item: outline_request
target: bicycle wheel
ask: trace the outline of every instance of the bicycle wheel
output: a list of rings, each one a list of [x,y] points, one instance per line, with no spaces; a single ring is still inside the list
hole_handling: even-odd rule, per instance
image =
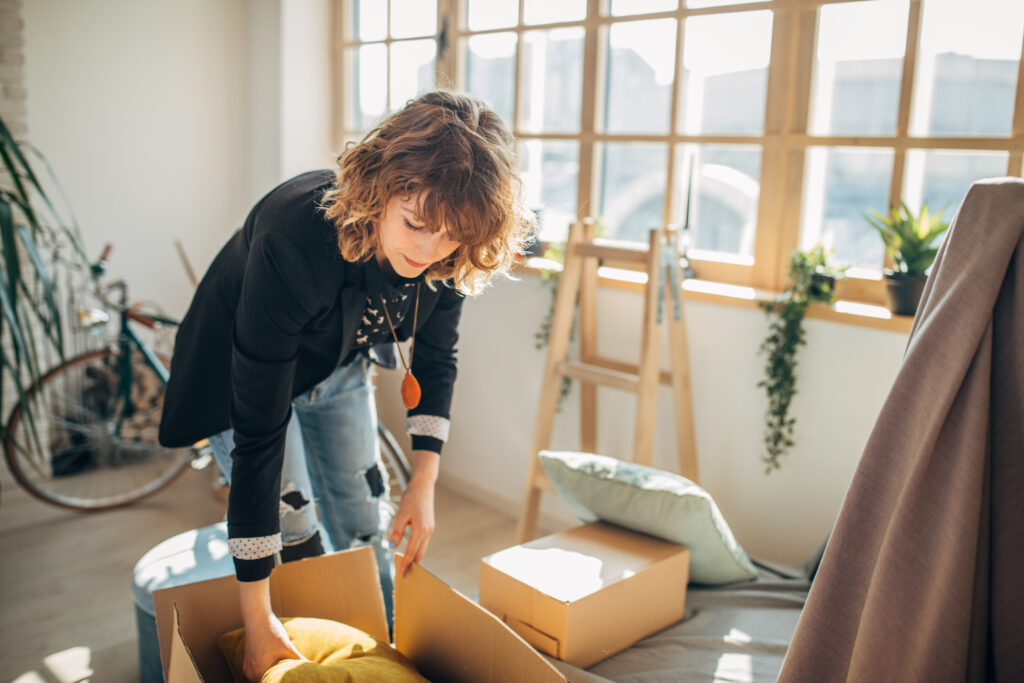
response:
[[[156,442],[165,386],[137,351],[132,353],[130,401],[124,401],[118,390],[121,380],[120,350],[101,350],[79,356],[51,370],[24,397],[30,405],[37,438],[33,436],[22,401],[15,406],[8,421],[4,449],[5,459],[16,480],[35,497],[58,506],[86,511],[93,511],[126,505],[159,491],[182,472],[191,459],[190,449],[165,449]]]
[[[383,423],[378,421],[378,432],[380,445],[381,457],[388,474],[391,501],[396,509],[409,483],[411,470],[407,458],[397,441]]]

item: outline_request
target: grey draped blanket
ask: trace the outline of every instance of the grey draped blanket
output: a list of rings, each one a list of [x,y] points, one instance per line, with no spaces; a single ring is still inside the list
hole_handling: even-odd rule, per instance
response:
[[[1024,681],[1024,237],[1024,180],[1000,179],[974,183],[959,210],[928,280],[901,367],[859,463],[781,671],[781,681]]]

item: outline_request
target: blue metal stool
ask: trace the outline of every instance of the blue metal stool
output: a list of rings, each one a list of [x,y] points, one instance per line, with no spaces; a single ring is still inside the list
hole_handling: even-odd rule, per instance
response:
[[[139,652],[140,678],[141,683],[160,683],[164,681],[156,625],[153,591],[165,588],[183,585],[234,574],[234,568],[227,544],[226,521],[184,532],[162,542],[151,549],[138,561],[133,571],[132,590],[136,616]]]

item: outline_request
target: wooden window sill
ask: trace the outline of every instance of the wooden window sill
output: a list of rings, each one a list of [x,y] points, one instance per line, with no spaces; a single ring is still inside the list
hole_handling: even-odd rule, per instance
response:
[[[850,301],[841,300],[830,306],[819,303],[812,304],[807,310],[806,318],[827,321],[900,333],[909,334],[913,320],[912,316],[894,315],[886,307]],[[698,279],[686,279],[683,284],[684,299],[688,300],[760,310],[757,302],[772,300],[777,293],[751,287],[726,284]],[[598,270],[599,286],[642,293],[647,280],[646,273],[616,268],[602,267]],[[540,277],[543,271],[561,271],[561,265],[553,261],[537,257],[532,257],[516,265],[515,273]]]

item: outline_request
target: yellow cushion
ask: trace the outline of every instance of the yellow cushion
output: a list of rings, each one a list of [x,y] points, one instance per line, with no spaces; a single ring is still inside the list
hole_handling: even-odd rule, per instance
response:
[[[366,682],[429,683],[402,654],[388,644],[379,642],[362,631],[335,621],[312,618],[286,618],[281,620],[294,646],[310,661],[282,660],[267,670],[260,683],[333,683]],[[236,683],[248,683],[243,674],[245,628],[240,628],[220,635],[218,644],[226,659]]]

